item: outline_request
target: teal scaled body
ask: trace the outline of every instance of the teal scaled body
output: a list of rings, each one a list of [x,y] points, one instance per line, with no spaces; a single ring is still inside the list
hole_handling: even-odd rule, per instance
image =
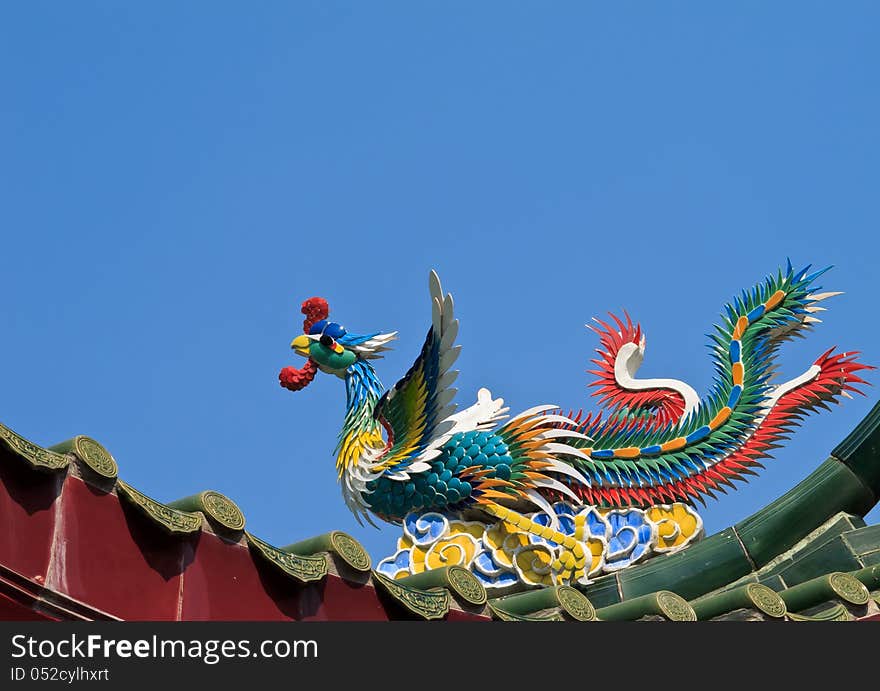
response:
[[[507,445],[499,435],[492,432],[471,431],[454,434],[442,448],[442,453],[430,462],[430,470],[415,474],[407,481],[394,480],[384,476],[368,482],[366,487],[369,494],[364,498],[372,511],[386,520],[399,521],[408,513],[414,511],[457,511],[465,508],[474,501],[472,483],[463,479],[466,469],[470,472],[479,469],[489,470],[484,477],[510,480],[513,462]]]

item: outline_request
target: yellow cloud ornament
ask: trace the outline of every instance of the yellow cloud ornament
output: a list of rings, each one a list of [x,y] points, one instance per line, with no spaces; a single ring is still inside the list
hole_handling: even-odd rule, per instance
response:
[[[397,551],[378,565],[377,570],[391,578],[401,578],[433,569],[456,565],[469,569],[487,589],[504,589],[515,584],[546,585],[589,582],[591,578],[621,569],[655,555],[680,551],[703,536],[703,522],[691,506],[680,503],[655,505],[646,509],[631,508],[608,510],[559,502],[553,506],[557,528],[550,528],[551,518],[544,512],[528,514],[529,521],[544,527],[529,532],[502,520],[491,524],[448,516],[435,512],[408,515],[404,521],[404,535],[397,540]],[[582,555],[575,554],[571,540],[561,545],[553,539],[554,531],[573,539],[584,550]]]
[[[514,565],[523,582],[532,585],[550,586],[555,584],[555,578],[552,567],[557,558],[549,547],[539,544],[521,548],[514,554]]]
[[[680,549],[688,544],[701,537],[703,532],[703,522],[699,515],[690,507],[681,503],[656,505],[645,510],[646,518],[657,526],[657,541],[653,548],[655,552],[662,553]]]
[[[469,567],[478,550],[479,546],[478,540],[468,533],[460,533],[450,537],[441,539],[430,547],[425,554],[424,564],[427,569],[441,568],[447,566],[458,566]]]
[[[513,567],[516,552],[529,544],[528,535],[519,531],[503,521],[485,529],[484,542],[491,552],[494,559],[500,566]]]

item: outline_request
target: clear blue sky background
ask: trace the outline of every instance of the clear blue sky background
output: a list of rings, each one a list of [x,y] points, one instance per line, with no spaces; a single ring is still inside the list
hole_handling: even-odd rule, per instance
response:
[[[541,403],[590,408],[585,370],[597,339],[582,326],[594,315],[626,308],[644,324],[649,344],[641,375],[679,377],[705,392],[712,376],[705,335],[728,299],[786,261],[836,265],[823,285],[847,293],[829,302],[824,324],[806,341],[789,344],[782,353],[783,373],[797,375],[829,346],[862,350],[866,361],[880,365],[877,319],[878,211],[880,8],[877,3],[338,3],[322,2],[6,3],[0,11],[0,228],[2,233],[0,421],[44,446],[84,433],[101,441],[117,457],[123,479],[162,501],[216,488],[240,504],[252,532],[280,546],[331,529],[349,530],[377,559],[392,551],[398,529],[359,528],[341,500],[331,456],[345,401],[341,383],[324,375],[298,395],[277,386],[279,368],[303,362],[288,347],[301,328],[300,301],[315,294],[329,298],[333,316],[354,331],[399,330],[400,342],[378,368],[386,385],[394,384],[415,358],[429,323],[427,272],[434,266],[455,298],[461,324],[460,403],[469,405],[482,385],[506,399],[515,411]],[[756,480],[701,510],[710,534],[749,515],[805,477],[870,409],[878,389],[810,419]]]

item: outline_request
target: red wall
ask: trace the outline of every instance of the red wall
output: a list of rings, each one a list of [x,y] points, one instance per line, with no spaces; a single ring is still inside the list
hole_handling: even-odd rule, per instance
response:
[[[0,620],[87,618],[116,618],[128,620],[384,620],[406,616],[385,598],[380,599],[372,585],[360,585],[330,574],[322,582],[303,585],[255,557],[247,546],[225,540],[207,531],[185,536],[172,535],[111,493],[100,491],[71,474],[37,472],[20,460],[0,452],[0,573]],[[460,612],[451,612],[450,619],[482,618]]]

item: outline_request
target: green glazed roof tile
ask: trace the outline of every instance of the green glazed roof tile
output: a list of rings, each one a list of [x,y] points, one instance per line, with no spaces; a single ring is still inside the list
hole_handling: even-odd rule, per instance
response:
[[[750,609],[758,611],[771,618],[783,618],[787,611],[784,600],[775,592],[766,586],[755,583],[750,583],[721,593],[708,595],[691,601],[690,604],[699,620],[707,620],[740,609]]]
[[[506,611],[501,607],[490,601],[488,607],[494,619],[505,621],[538,621],[542,622],[551,621],[564,621],[564,617],[557,611],[553,611],[545,614],[537,615],[517,615]]]
[[[622,570],[617,574],[625,602],[629,599],[661,590],[670,590],[687,599],[693,599],[718,588],[751,572],[752,566],[734,530],[729,528],[700,541],[677,553],[656,557],[644,563]]]
[[[577,586],[588,598],[595,607],[602,607],[615,604],[621,601],[621,597],[617,577],[617,572],[598,577],[589,584]]]
[[[851,621],[853,617],[845,606],[841,604],[836,604],[816,614],[811,615],[807,615],[795,613],[790,613],[786,616],[792,621],[801,622],[845,621]]]
[[[597,619],[596,611],[590,600],[579,591],[571,586],[562,585],[540,588],[493,599],[491,603],[494,607],[506,613],[516,616],[533,616],[543,612],[554,611],[576,621],[593,621]]]
[[[843,540],[853,551],[856,555],[863,556],[880,550],[880,525],[873,525],[855,529],[847,532],[842,535]]]
[[[788,586],[779,575],[768,575],[759,577],[757,582],[770,588],[776,592],[780,592],[788,587]]]
[[[832,456],[839,459],[849,467],[872,491],[876,498],[880,498],[880,464],[877,459],[880,458],[880,401],[871,409],[871,411],[841,443],[832,452]]]
[[[313,555],[321,553],[329,553],[337,556],[349,567],[358,572],[369,573],[371,569],[371,560],[369,555],[360,543],[348,534],[341,531],[332,531],[287,546],[281,549],[287,552],[304,555]]]
[[[834,538],[799,556],[783,569],[778,574],[788,586],[793,586],[819,576],[836,571],[848,572],[862,567],[862,563],[840,536]]]
[[[854,605],[864,605],[868,603],[870,596],[866,587],[857,579],[848,573],[836,572],[821,576],[789,588],[779,593],[789,610],[796,613],[816,606],[829,601],[839,600]]]
[[[146,516],[169,532],[187,534],[201,530],[202,520],[201,514],[188,512],[173,508],[157,501],[140,492],[119,479],[116,485],[118,496],[137,508]]]
[[[425,571],[420,573],[395,580],[399,584],[421,590],[427,590],[439,588],[446,588],[451,594],[468,607],[481,607],[487,603],[487,596],[485,588],[470,571],[460,566],[454,565]]]
[[[781,497],[743,521],[734,526],[752,561],[757,568],[763,566],[794,545],[837,513],[842,511],[863,517],[874,505],[875,499],[872,493],[850,469],[837,459],[829,458],[804,480]]]
[[[850,575],[858,580],[870,591],[877,590],[880,586],[880,565],[871,565],[855,571],[850,572]]]
[[[870,566],[880,564],[880,551],[876,551],[862,556],[861,559],[862,563],[866,566]]]
[[[249,546],[260,557],[293,578],[302,583],[321,580],[328,574],[327,559],[323,556],[303,556],[289,553],[273,546],[245,531],[245,536]]]
[[[634,620],[653,615],[660,616],[671,621],[697,621],[697,615],[688,602],[673,592],[667,591],[656,592],[625,600],[623,602],[598,609],[597,614],[600,620],[611,621]]]
[[[443,589],[429,590],[422,590],[404,585],[373,570],[372,575],[373,582],[383,591],[410,612],[420,617],[428,620],[444,618],[448,614],[450,606],[450,596],[447,590]]]
[[[778,574],[791,567],[793,563],[830,542],[838,538],[843,534],[865,525],[864,521],[860,517],[840,512],[832,517],[822,525],[811,532],[790,548],[770,561],[759,569],[758,574]],[[827,570],[812,575],[820,575],[828,571]]]
[[[167,506],[189,512],[202,512],[214,525],[224,531],[239,532],[245,528],[245,519],[243,513],[233,501],[220,493],[212,490],[207,490],[197,494],[170,502]]]
[[[0,424],[0,444],[5,447],[14,455],[27,463],[33,468],[44,471],[56,471],[66,469],[70,462],[70,457],[39,446],[22,437],[4,425]]]
[[[49,449],[59,454],[72,453],[89,469],[103,479],[112,480],[118,476],[118,466],[112,455],[98,441],[83,435],[79,435],[73,438],[52,446]]]

